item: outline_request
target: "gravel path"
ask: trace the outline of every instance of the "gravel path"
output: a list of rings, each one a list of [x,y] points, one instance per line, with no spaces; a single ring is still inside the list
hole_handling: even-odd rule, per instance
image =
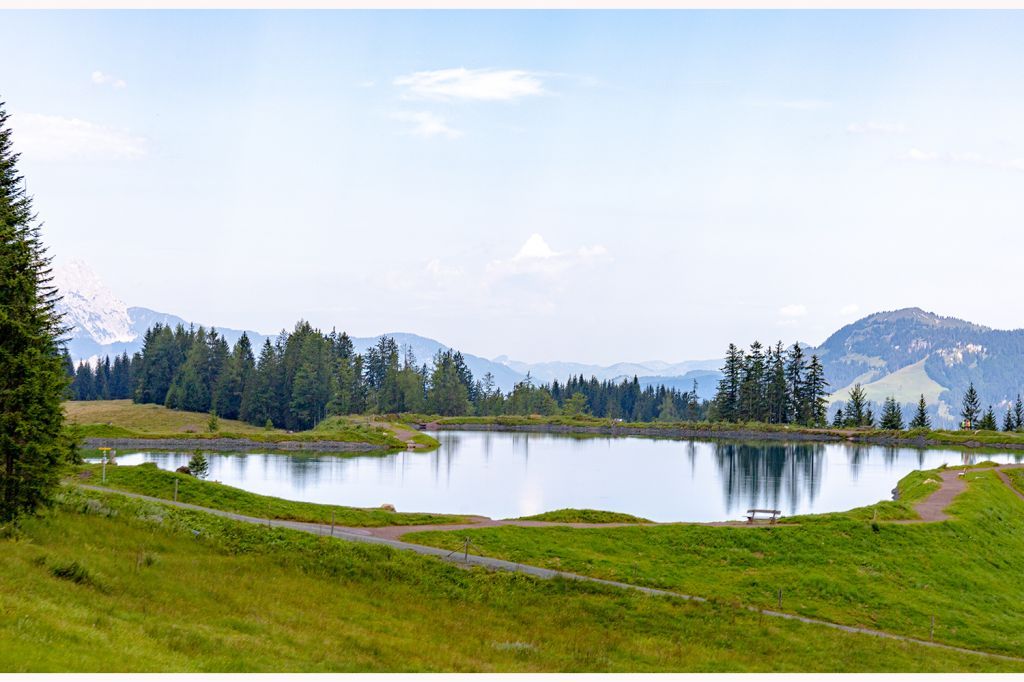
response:
[[[203,512],[238,521],[302,531],[322,536],[329,536],[348,541],[383,545],[455,562],[468,566],[479,566],[492,570],[504,570],[522,573],[543,579],[561,578],[569,580],[586,582],[635,591],[650,595],[697,602],[707,602],[703,597],[597,578],[460,552],[399,541],[362,532],[370,529],[333,528],[329,525],[259,518],[107,488],[78,484],[82,488],[121,495]],[[770,617],[780,618],[860,634],[940,649],[1004,660],[1024,662],[1023,658],[963,648],[867,628],[848,626],[798,615],[746,606],[741,608]],[[544,522],[518,522],[539,524]],[[600,524],[605,528],[613,524]],[[614,524],[619,525],[640,525],[636,524]]]

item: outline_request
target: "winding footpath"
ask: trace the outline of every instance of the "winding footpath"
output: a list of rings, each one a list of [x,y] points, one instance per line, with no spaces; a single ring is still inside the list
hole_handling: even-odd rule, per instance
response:
[[[125,496],[207,513],[237,521],[262,525],[274,528],[285,528],[348,541],[381,545],[456,562],[461,565],[517,572],[543,579],[560,578],[631,590],[650,595],[703,603],[709,600],[703,597],[512,562],[473,554],[459,550],[453,551],[396,540],[401,535],[424,530],[457,530],[508,525],[528,527],[559,526],[582,528],[602,528],[647,525],[671,525],[627,523],[595,524],[505,520],[495,520],[479,517],[477,523],[422,526],[396,526],[376,528],[358,528],[255,517],[108,488],[78,483],[80,488]],[[767,616],[939,649],[1023,663],[1024,658],[959,647],[868,628],[849,626],[778,611],[746,606],[740,608]],[[966,469],[949,469],[939,473],[942,482],[938,490],[914,507],[921,519],[889,522],[894,523],[920,523],[942,521],[951,518],[944,512],[954,498],[967,488]],[[1012,468],[1024,468],[1024,464],[992,467],[1006,486],[1024,501],[1024,495],[1014,488],[1004,470]],[[691,525],[726,525],[746,527],[764,527],[763,523],[715,522]]]

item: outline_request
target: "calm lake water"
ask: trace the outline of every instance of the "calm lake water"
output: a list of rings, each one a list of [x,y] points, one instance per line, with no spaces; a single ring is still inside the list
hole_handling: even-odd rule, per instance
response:
[[[290,499],[364,507],[393,504],[397,510],[482,515],[500,519],[571,507],[625,512],[658,521],[703,521],[739,519],[748,508],[779,508],[785,515],[840,511],[890,498],[897,481],[912,470],[980,461],[1016,462],[1024,460],[1024,454],[980,455],[958,451],[827,444],[663,440],[632,437],[578,439],[562,435],[444,431],[436,434],[443,446],[435,452],[353,456],[206,453],[210,463],[209,479],[261,494]],[[123,452],[117,455],[118,464],[154,463],[170,471],[188,462],[191,453]]]

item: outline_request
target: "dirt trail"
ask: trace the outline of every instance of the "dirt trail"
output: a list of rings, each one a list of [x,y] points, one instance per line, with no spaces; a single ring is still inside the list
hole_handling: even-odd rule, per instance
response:
[[[1010,464],[984,469],[971,469],[951,468],[938,473],[942,480],[941,487],[914,507],[921,519],[897,521],[900,523],[916,523],[942,521],[951,518],[945,511],[959,494],[967,489],[967,474],[972,472],[994,470],[1002,481],[1015,495],[1024,500],[1024,495],[1014,488],[1004,470],[1009,469],[1024,468],[1024,464]]]

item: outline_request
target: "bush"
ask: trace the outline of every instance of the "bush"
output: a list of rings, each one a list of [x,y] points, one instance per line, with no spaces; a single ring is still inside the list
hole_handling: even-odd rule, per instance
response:
[[[53,565],[50,570],[53,576],[64,580],[68,580],[77,584],[88,583],[93,582],[87,569],[73,559],[70,563]]]

